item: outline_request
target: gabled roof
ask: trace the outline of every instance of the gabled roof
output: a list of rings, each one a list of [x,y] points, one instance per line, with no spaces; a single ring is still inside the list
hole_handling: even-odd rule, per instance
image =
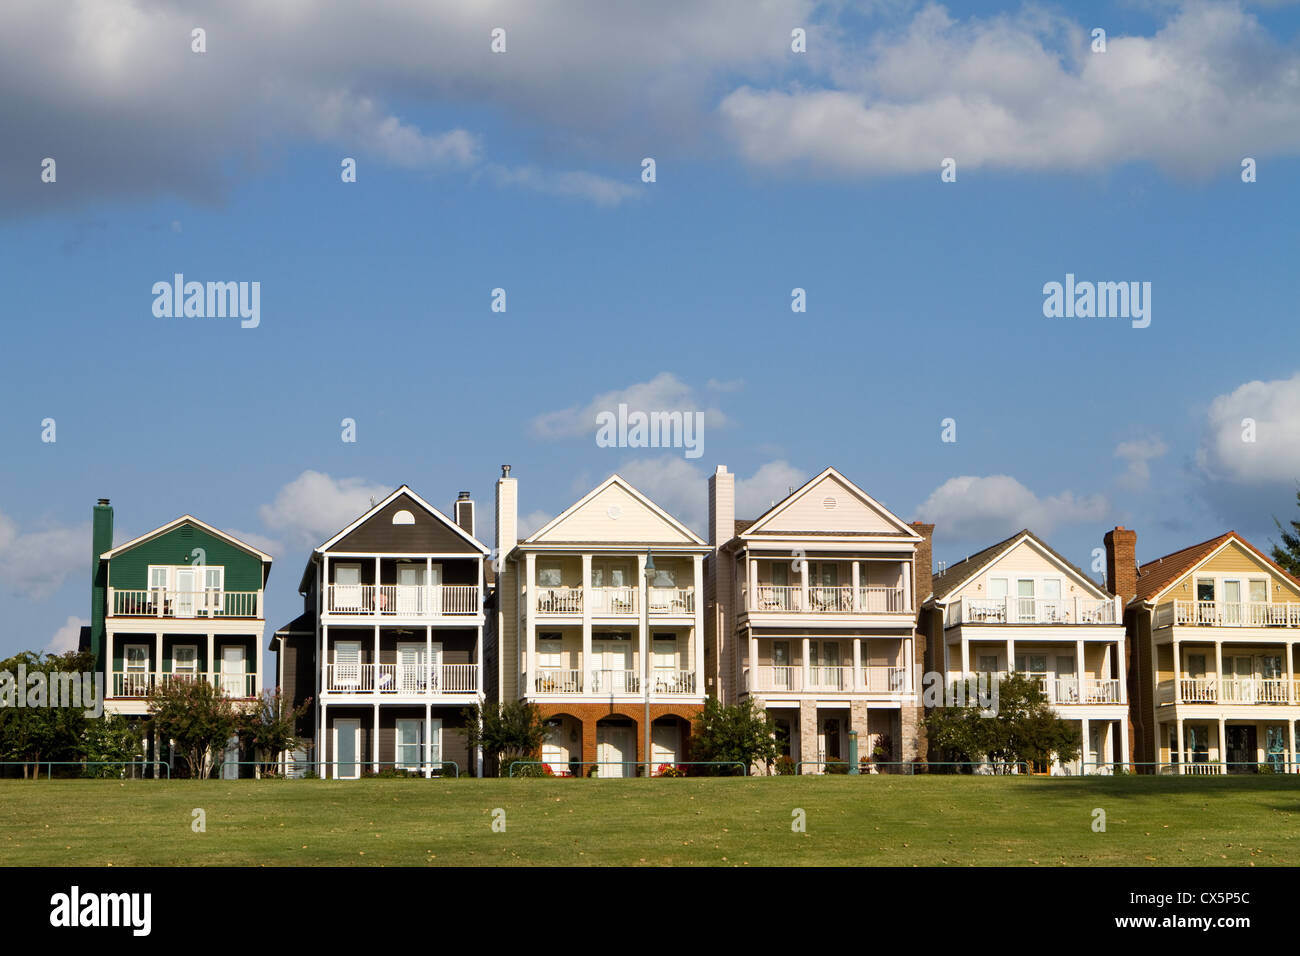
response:
[[[736,536],[751,537],[765,534],[795,536],[806,534],[828,534],[850,536],[898,536],[920,543],[923,539],[913,528],[832,467],[829,466],[751,522],[742,530],[739,526],[744,522],[737,522]],[[771,523],[807,494],[813,488],[828,478],[835,480],[869,509],[877,513],[895,531],[865,532],[846,532],[829,529],[800,529],[796,531],[769,530]]]
[[[265,563],[273,562],[273,557],[226,532],[217,529],[191,515],[186,514],[156,529],[122,544],[100,555],[100,559],[109,560],[127,550],[160,536],[185,523],[191,524],[216,537],[220,538],[245,551],[258,557]]]
[[[1075,575],[1099,594],[1110,596],[1110,593],[1030,530],[1022,529],[1009,537],[946,568],[942,573],[934,575],[932,579],[932,601],[942,601],[992,565],[1023,541],[1030,540],[1057,562],[1061,567]]]
[[[1215,537],[1156,559],[1138,567],[1135,600],[1152,602],[1188,574],[1207,561],[1231,542],[1235,541],[1265,565],[1299,589],[1300,582],[1270,558],[1233,530]]]
[[[450,518],[424,500],[407,485],[403,484],[324,543],[313,550],[318,553],[324,552],[364,523],[398,497],[404,494],[435,518],[440,521],[474,548],[486,556],[491,550],[466,532]]]
[[[610,476],[550,521],[520,542],[521,546],[541,543],[541,539],[609,488],[617,487],[662,520],[694,546],[708,548],[707,543],[688,527],[659,506],[616,473]],[[680,547],[680,542],[664,542],[664,544],[676,544]],[[573,544],[584,544],[589,542],[574,541]],[[655,542],[639,542],[635,544]]]

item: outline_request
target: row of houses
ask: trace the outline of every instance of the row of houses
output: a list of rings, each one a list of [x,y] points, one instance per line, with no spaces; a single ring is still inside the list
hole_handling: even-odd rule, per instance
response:
[[[1294,769],[1300,693],[1295,651],[1300,632],[1300,583],[1234,531],[1138,566],[1135,531],[1119,527],[1105,533],[1105,587],[1026,529],[948,567],[932,568],[933,525],[901,519],[831,467],[753,519],[736,517],[734,475],[721,465],[709,479],[707,541],[615,474],[541,527],[520,537],[518,481],[504,465],[496,484],[494,550],[477,538],[475,502],[463,492],[446,515],[404,484],[311,552],[298,582],[304,612],[265,640],[264,595],[272,558],[189,514],[114,548],[112,507],[103,499],[94,509],[93,619],[82,640],[103,670],[109,711],[143,716],[151,688],[171,680],[209,680],[235,699],[250,700],[267,684],[309,707],[299,730],[312,743],[289,762],[344,779],[390,766],[434,773],[454,762],[460,773],[484,773],[483,755],[466,744],[463,710],[476,702],[525,700],[538,705],[549,729],[541,758],[558,774],[600,763],[603,777],[690,758],[692,720],[710,696],[729,704],[752,698],[772,716],[781,753],[809,765],[847,759],[850,734],[882,763],[926,760],[923,683],[1020,672],[1036,680],[1057,714],[1078,726],[1081,758],[1045,768],[1054,773],[1088,773],[1136,763],[1179,774]],[[238,776],[240,755],[233,741],[223,773]],[[165,759],[165,742],[151,741],[153,758]]]

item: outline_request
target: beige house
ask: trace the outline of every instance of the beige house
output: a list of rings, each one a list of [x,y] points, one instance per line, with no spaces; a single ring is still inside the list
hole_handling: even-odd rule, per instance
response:
[[[918,665],[925,651],[916,629],[918,599],[930,593],[930,525],[907,524],[831,467],[753,520],[736,520],[734,475],[721,465],[709,481],[709,555],[707,571],[706,664],[709,691],[728,704],[750,697],[760,702],[775,719],[780,749],[810,773],[849,756],[849,732],[857,733],[860,758],[879,750],[882,764],[923,758]]]
[[[931,667],[944,675],[944,688],[980,675],[997,679],[1014,670],[1035,679],[1056,713],[1077,726],[1082,744],[1080,759],[1065,763],[1057,761],[1039,770],[1056,774],[1111,772],[1115,765],[1129,762],[1128,699],[1124,678],[1126,649],[1119,599],[1098,585],[1029,530],[1023,530],[935,574],[932,595],[922,608],[920,626],[927,636]]]

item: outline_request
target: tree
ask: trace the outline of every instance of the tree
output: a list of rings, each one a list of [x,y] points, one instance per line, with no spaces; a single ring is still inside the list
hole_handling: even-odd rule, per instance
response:
[[[29,776],[28,763],[37,764],[42,760],[69,761],[81,759],[81,735],[87,721],[84,706],[56,706],[67,702],[60,699],[52,674],[71,675],[81,685],[81,674],[94,672],[94,658],[87,653],[41,654],[33,652],[22,652],[0,663],[0,692],[0,759],[24,762],[23,777]],[[25,674],[24,686],[17,686],[20,667]],[[31,678],[39,674],[43,676],[34,682]]]
[[[171,740],[186,762],[191,776],[201,779],[209,777],[230,740],[240,729],[241,717],[230,698],[208,681],[171,681],[158,685],[148,697],[148,706],[153,730],[164,740]]]
[[[122,715],[106,713],[99,718],[87,720],[81,735],[81,758],[87,762],[84,772],[86,776],[107,778],[124,776],[126,768],[121,764],[135,761],[140,754],[142,737],[138,726]]]
[[[292,707],[292,702],[285,699],[280,688],[262,692],[254,706],[241,714],[240,737],[250,748],[259,764],[257,768],[259,775],[273,773],[279,754],[297,749],[303,745],[305,739],[297,734],[297,722],[310,708],[311,702],[310,698],[297,708]]]
[[[1010,773],[1020,762],[1041,767],[1056,758],[1066,763],[1077,758],[1081,747],[1080,732],[1070,723],[1055,714],[1036,680],[1020,673],[1011,673],[999,681],[996,712],[985,712],[974,699],[968,705],[936,708],[926,715],[925,723],[929,742],[944,761],[967,763],[993,763],[1001,772]]]
[[[1289,521],[1289,531],[1275,516],[1274,521],[1277,526],[1282,539],[1282,545],[1273,545],[1271,552],[1272,559],[1293,576],[1300,576],[1300,519],[1293,519]],[[1300,490],[1296,490],[1297,503],[1300,504]]]
[[[695,719],[691,743],[693,756],[701,761],[732,761],[741,763],[745,768],[760,764],[769,770],[778,753],[774,723],[769,714],[748,697],[737,705],[725,706],[711,696]]]
[[[504,703],[488,702],[481,706],[476,705],[463,711],[468,750],[472,751],[481,746],[486,757],[498,760],[498,775],[507,775],[512,760],[537,760],[548,732],[537,705],[522,701]]]

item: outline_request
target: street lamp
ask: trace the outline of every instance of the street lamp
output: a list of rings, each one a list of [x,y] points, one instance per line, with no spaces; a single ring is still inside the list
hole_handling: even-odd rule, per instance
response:
[[[650,711],[650,669],[649,665],[650,649],[649,610],[650,585],[654,575],[655,567],[651,551],[647,547],[645,569],[645,588],[642,602],[643,610],[643,624],[641,648],[643,679],[644,713],[644,775],[648,780],[651,776],[651,734]]]

